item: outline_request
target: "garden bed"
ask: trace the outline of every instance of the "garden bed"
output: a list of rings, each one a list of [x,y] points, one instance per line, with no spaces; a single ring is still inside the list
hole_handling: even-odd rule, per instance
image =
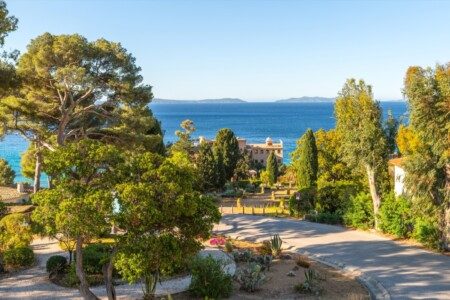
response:
[[[269,269],[264,272],[266,278],[263,284],[253,292],[248,292],[241,289],[239,284],[235,279],[233,282],[233,291],[228,299],[301,299],[370,299],[370,295],[366,288],[355,278],[342,274],[340,271],[295,253],[283,252],[279,258],[274,259],[271,264]],[[247,241],[233,240],[229,240],[233,246],[235,252],[251,251],[254,255],[258,255],[261,251],[262,244]],[[298,286],[305,282],[305,277],[308,272],[314,273],[317,277],[312,291],[299,290]],[[197,299],[188,292],[172,295],[174,299]],[[237,262],[237,273],[248,266],[249,262]]]

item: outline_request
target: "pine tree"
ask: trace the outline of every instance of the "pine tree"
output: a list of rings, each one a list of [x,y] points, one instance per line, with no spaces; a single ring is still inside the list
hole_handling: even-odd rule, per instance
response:
[[[266,170],[267,170],[269,178],[269,184],[272,185],[277,182],[278,174],[278,164],[276,156],[272,150],[267,160]]]
[[[292,154],[293,165],[296,171],[297,183],[297,187],[299,190],[307,188],[315,187],[316,185],[318,169],[318,153],[315,139],[313,131],[309,128],[304,135],[297,141],[297,147]]]
[[[0,185],[7,186],[11,185],[14,183],[15,173],[9,165],[7,161],[3,159],[0,159]]]
[[[219,175],[218,170],[217,162],[215,158],[212,150],[212,146],[208,143],[201,143],[196,162],[197,166],[198,174],[199,185],[202,191],[209,191],[213,189],[217,186],[218,176]]]

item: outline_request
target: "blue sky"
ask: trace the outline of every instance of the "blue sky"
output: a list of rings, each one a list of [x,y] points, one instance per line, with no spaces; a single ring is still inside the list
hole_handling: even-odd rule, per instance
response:
[[[141,66],[145,81],[153,86],[155,97],[175,99],[192,99],[234,97],[250,100],[266,100],[305,96],[335,96],[348,77],[362,78],[373,85],[376,99],[398,99],[402,97],[401,92],[403,77],[408,66],[413,65],[429,66],[450,61],[450,1],[293,1],[283,0],[275,1],[225,0],[207,1],[176,1],[90,0],[68,1],[15,0],[6,2],[10,12],[19,18],[19,29],[8,37],[6,47],[24,51],[30,39],[46,31],[56,34],[65,33],[80,33],[90,39],[104,38],[122,43],[137,59],[137,64]]]

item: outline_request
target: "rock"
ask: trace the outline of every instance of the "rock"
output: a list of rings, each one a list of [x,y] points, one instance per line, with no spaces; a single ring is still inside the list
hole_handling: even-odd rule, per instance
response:
[[[295,277],[297,275],[292,271],[291,271],[287,273],[287,276],[291,277]]]
[[[288,260],[292,259],[292,256],[289,254],[283,254],[279,257],[284,260]]]

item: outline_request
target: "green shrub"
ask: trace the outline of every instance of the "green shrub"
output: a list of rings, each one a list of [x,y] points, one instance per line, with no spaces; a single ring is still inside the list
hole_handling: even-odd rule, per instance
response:
[[[67,265],[67,261],[66,257],[59,255],[53,255],[47,260],[46,264],[46,268],[47,272],[51,274],[56,273],[60,273],[64,270]]]
[[[78,278],[76,274],[76,270],[75,263],[73,263],[69,266],[68,270],[63,279],[63,283],[65,286],[72,287],[77,287],[79,284],[80,283]]]
[[[102,272],[103,265],[109,261],[110,257],[110,246],[103,244],[88,244],[83,250],[83,266],[87,274],[101,274]]]
[[[351,197],[356,195],[359,190],[359,185],[353,182],[349,181],[338,181],[325,184],[318,188],[315,204],[315,210],[320,213],[331,213],[336,215],[338,214],[343,215],[347,209]]]
[[[231,294],[232,288],[232,277],[223,271],[224,263],[216,260],[210,256],[202,258],[197,256],[192,262],[190,268],[191,268],[192,280],[190,286],[190,292],[196,296],[207,298],[218,299],[223,297],[227,297]]]
[[[365,229],[373,227],[374,223],[373,208],[372,200],[370,194],[362,192],[350,198],[349,208],[344,215],[344,220],[345,224],[353,227]]]
[[[240,283],[241,290],[242,289],[249,292],[253,292],[257,290],[265,281],[266,277],[264,273],[260,264],[253,262],[248,264],[248,266],[244,267],[238,271],[236,276],[236,280]]]
[[[300,201],[297,200],[295,194],[290,197],[289,200],[289,209],[290,215],[298,215],[302,216],[310,212],[314,207],[315,198],[316,192],[315,188],[304,188],[297,192],[298,193],[300,194]]]
[[[6,204],[0,201],[0,219],[4,217],[2,216],[5,216],[7,212],[7,208]]]
[[[34,262],[35,259],[33,251],[30,247],[17,247],[15,248],[11,248],[7,250],[3,253],[3,260],[6,266],[13,268],[31,266]]]
[[[231,253],[232,252],[234,248],[233,245],[231,241],[226,241],[224,246],[225,250],[225,252]]]
[[[421,243],[428,247],[435,249],[441,250],[443,245],[442,245],[440,237],[440,231],[437,222],[433,218],[417,217],[414,222],[414,229],[412,235],[412,237]]]
[[[322,212],[320,213],[313,213],[307,214],[305,215],[305,219],[312,222],[322,223],[331,224],[342,224],[343,218],[342,219],[342,214],[339,212]]]
[[[0,251],[12,248],[19,248],[28,246],[32,240],[32,229],[25,214],[14,213],[4,216],[0,221]]]
[[[383,232],[392,234],[398,237],[406,238],[410,236],[412,231],[414,222],[412,217],[411,206],[411,202],[406,198],[401,196],[396,198],[394,194],[392,193],[383,199],[380,209],[379,216],[380,228]]]

